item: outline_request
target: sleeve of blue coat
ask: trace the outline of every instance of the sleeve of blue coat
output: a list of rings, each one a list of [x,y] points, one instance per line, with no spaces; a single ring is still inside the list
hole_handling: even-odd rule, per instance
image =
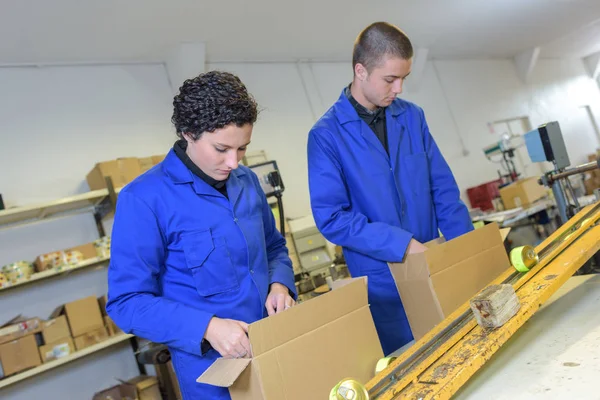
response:
[[[269,284],[276,283],[280,283],[286,286],[290,290],[290,294],[295,300],[297,296],[294,275],[292,264],[286,244],[285,239],[276,228],[275,219],[265,196],[262,194],[262,212],[265,235],[265,241],[268,259],[269,277]],[[258,193],[263,193],[258,180],[254,175],[254,179]]]
[[[152,341],[165,344],[201,356],[201,343],[212,314],[162,297],[159,287],[159,274],[164,267],[165,249],[165,241],[154,212],[141,200],[131,193],[120,192],[111,237],[111,259],[108,272],[108,292],[107,313],[122,330]]]
[[[429,163],[431,191],[435,209],[438,225],[446,240],[450,240],[468,232],[473,230],[473,225],[467,208],[460,198],[460,192],[454,177],[449,166],[440,151],[431,134],[427,125],[423,111],[421,109],[422,127],[425,148],[428,156]]]
[[[402,261],[409,243],[412,238],[412,233],[395,226],[380,222],[369,222],[365,215],[351,209],[350,201],[347,192],[353,188],[347,188],[335,146],[329,141],[327,132],[314,130],[309,134],[308,145],[308,156],[309,186],[312,212],[317,226],[323,235],[331,242],[350,249],[376,259],[388,262],[397,262]]]

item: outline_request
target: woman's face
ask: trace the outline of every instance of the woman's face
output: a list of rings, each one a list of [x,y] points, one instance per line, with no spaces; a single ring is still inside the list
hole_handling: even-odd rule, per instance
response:
[[[204,132],[199,139],[194,141],[188,133],[183,135],[188,144],[186,152],[192,161],[206,174],[214,179],[221,181],[227,179],[232,170],[237,168],[246,151],[247,147],[250,143],[253,127],[250,123],[239,127],[233,123],[213,132]]]

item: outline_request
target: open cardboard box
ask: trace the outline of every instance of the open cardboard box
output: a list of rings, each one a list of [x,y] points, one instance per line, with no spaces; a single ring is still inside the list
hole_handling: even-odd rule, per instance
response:
[[[496,223],[491,223],[447,242],[442,238],[426,243],[428,250],[423,253],[408,255],[404,263],[388,263],[399,292],[415,341],[422,337],[450,314],[476,294],[511,266],[503,243],[510,229],[500,230]]]
[[[252,359],[228,359],[220,358],[196,381],[222,387],[228,387],[232,400],[253,399],[276,400],[282,399],[291,400],[319,399],[326,398],[330,391],[341,379],[351,377],[365,383],[373,377],[376,363],[383,355],[368,304],[366,279],[360,278],[349,281],[343,286],[275,315],[251,324],[248,332],[253,355]]]

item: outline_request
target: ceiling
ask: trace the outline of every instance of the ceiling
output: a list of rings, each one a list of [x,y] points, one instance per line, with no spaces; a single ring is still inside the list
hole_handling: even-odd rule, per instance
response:
[[[163,61],[172,47],[183,42],[205,42],[207,61],[292,61],[300,59],[343,61],[349,60],[353,41],[360,29],[374,21],[386,20],[399,26],[409,34],[415,46],[428,48],[430,56],[436,58],[507,58],[534,47],[541,46],[540,57],[582,57],[600,51],[600,0],[360,0],[212,0],[107,0],[99,1],[63,0],[0,0],[0,64],[128,62]]]

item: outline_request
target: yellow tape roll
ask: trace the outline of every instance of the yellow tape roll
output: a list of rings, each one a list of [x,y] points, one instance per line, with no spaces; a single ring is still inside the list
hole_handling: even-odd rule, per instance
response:
[[[364,385],[354,379],[348,378],[341,381],[332,389],[330,393],[329,400],[369,400],[369,396],[367,391]]]
[[[538,263],[539,259],[537,254],[532,246],[523,246],[512,249],[510,253],[510,259],[511,263],[516,270],[520,272],[527,272],[534,266]]]
[[[375,372],[377,374],[378,374],[390,365],[396,358],[397,357],[386,357],[379,360],[378,361],[376,365]]]

